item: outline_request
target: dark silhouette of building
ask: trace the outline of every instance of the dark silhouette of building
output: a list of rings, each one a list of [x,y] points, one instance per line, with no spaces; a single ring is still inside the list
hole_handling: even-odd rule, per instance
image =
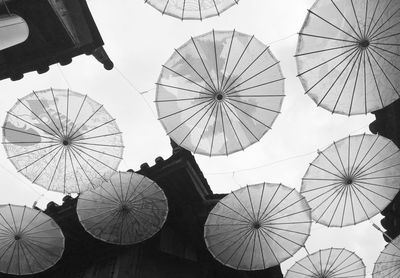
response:
[[[113,69],[113,64],[102,47],[104,43],[98,30],[85,0],[5,0],[0,2],[0,14],[16,14],[22,17],[27,23],[30,31],[28,39],[22,43],[0,51],[0,80],[8,78],[12,80],[17,80],[23,78],[24,73],[35,71],[42,73],[49,71],[49,66],[58,63],[62,65],[66,65],[72,62],[73,57],[84,54],[93,55],[108,70]]]
[[[142,164],[140,169],[137,173],[144,175],[155,181],[164,191],[168,199],[169,211],[167,220],[161,231],[152,238],[142,243],[129,246],[117,246],[105,243],[94,238],[86,232],[80,224],[76,212],[76,206],[77,200],[69,196],[65,196],[63,204],[59,206],[53,202],[49,203],[45,212],[59,224],[66,238],[66,247],[62,258],[55,266],[45,272],[34,275],[25,276],[31,278],[130,278],[255,278],[283,278],[279,265],[266,270],[249,272],[234,270],[223,265],[214,259],[207,249],[203,237],[203,227],[209,212],[214,206],[225,194],[213,194],[192,154],[173,143],[173,155],[165,160],[160,157],[156,158],[155,165],[151,167],[146,163]],[[15,277],[0,274],[0,277]]]
[[[375,114],[376,120],[370,124],[370,129],[372,133],[378,134],[390,139],[400,148],[400,100],[398,100],[386,107],[373,113]],[[400,192],[391,203],[382,211],[382,215],[384,215],[384,217],[381,221],[382,226],[386,229],[386,233],[389,237],[393,239],[399,235],[400,235]],[[387,242],[391,240],[385,237],[384,237]]]

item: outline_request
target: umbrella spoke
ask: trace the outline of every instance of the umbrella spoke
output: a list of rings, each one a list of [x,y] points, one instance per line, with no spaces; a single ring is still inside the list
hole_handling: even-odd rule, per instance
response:
[[[236,109],[237,110],[241,112],[249,118],[259,123],[265,127],[265,128],[270,129],[271,129],[271,127],[261,121],[253,116],[249,113],[242,109],[237,105],[233,104],[230,100],[226,100],[227,107],[230,108],[229,105]],[[232,101],[237,101],[235,102],[244,103],[238,100],[232,99]],[[260,140],[253,134],[255,138],[257,138],[257,142],[258,141]],[[280,113],[277,111],[273,111],[271,112]],[[233,111],[232,109],[229,110]],[[251,130],[249,129],[248,129],[249,131]],[[247,102],[246,104],[248,104]],[[236,115],[235,113],[234,115]]]
[[[43,103],[37,95],[35,91],[33,91],[33,93],[41,105],[43,109],[46,113],[49,118],[56,129],[58,131],[56,131],[52,129],[51,130],[60,137],[62,137],[62,133],[59,129],[57,125],[55,123],[52,116],[51,116],[46,108]],[[32,112],[33,114],[33,111]]]
[[[113,118],[109,120],[86,131],[75,136],[70,139],[75,141],[78,140],[80,140],[78,139],[76,138],[78,138],[97,129],[101,127],[105,126],[111,123],[115,122],[116,119]],[[80,139],[81,140],[86,139],[87,139],[87,137],[85,138]],[[112,133],[115,134],[120,134],[118,133]]]
[[[209,155],[211,158],[212,152],[212,151],[214,143],[215,136],[217,123],[218,119],[218,114],[219,116],[218,112],[220,107],[220,103],[219,102],[217,106],[216,104],[216,109],[215,118],[213,126],[213,130],[211,144]],[[213,113],[212,111],[211,114]]]
[[[236,130],[233,124],[231,117],[229,115],[228,111],[226,110],[226,106],[223,102],[222,107],[224,110],[224,112],[226,116],[227,117],[231,127],[235,135],[235,137],[237,140],[242,150],[244,150],[244,148],[242,142],[240,140]],[[222,109],[221,110],[222,112]]]
[[[230,56],[233,43],[235,34],[235,30],[233,30],[232,35],[230,42],[227,56],[223,73],[221,80],[221,82],[219,86],[219,88],[222,88],[224,81],[228,64],[230,60]]]
[[[365,51],[361,51],[359,57],[358,64],[355,81],[354,80],[354,85],[353,89],[352,94],[349,111],[348,116],[352,115],[351,114],[352,109],[353,105],[354,97],[356,93],[356,89],[358,82],[360,70],[362,62],[363,57],[365,57]]]
[[[340,14],[343,19],[345,20],[348,25],[352,30],[359,40],[360,38],[361,40],[361,32],[360,34],[354,29],[353,24],[352,25],[349,21],[333,0],[331,0],[332,3],[336,9]],[[357,19],[357,16],[356,17]]]
[[[53,89],[51,89],[52,97],[53,97],[54,105],[56,109],[57,114],[61,129],[61,132],[59,132],[63,135],[65,135],[64,132],[64,128],[62,123],[60,114],[57,104],[54,94]]]
[[[368,59],[368,64],[371,71],[375,86],[376,90],[378,93],[379,98],[381,105],[382,109],[384,106],[383,100],[382,98],[382,94],[380,88],[378,84],[377,77],[373,66],[371,61],[369,52],[365,52],[367,53],[366,55]],[[365,97],[366,99],[366,96]]]
[[[400,11],[400,8],[399,8],[395,10],[392,15],[387,18],[384,22],[380,24],[380,26],[373,31],[369,36],[372,40],[373,39],[382,34],[393,28],[399,24],[399,22],[397,22],[394,24],[390,26],[382,31],[378,33],[378,31],[382,29],[393,17],[394,16]]]
[[[90,150],[90,151],[94,152],[111,157],[118,159],[122,159],[122,157],[116,156],[112,154],[108,153],[104,151],[100,151],[95,149],[84,146],[85,145],[90,145],[106,147],[112,147],[123,148],[123,146],[113,145],[105,145],[99,144],[81,143],[75,143],[74,145],[78,148],[82,148],[86,150]]]
[[[254,38],[254,36],[251,36],[248,42],[241,53],[241,54],[236,62],[236,63],[229,75],[227,79],[226,79],[224,84],[222,84],[222,88],[221,91],[225,91],[226,86],[230,80],[235,71],[237,67],[240,63],[242,58],[246,52],[249,46],[253,40]]]

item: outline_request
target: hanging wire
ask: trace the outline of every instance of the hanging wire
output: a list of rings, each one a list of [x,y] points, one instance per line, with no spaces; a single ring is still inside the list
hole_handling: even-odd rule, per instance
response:
[[[69,89],[72,89],[70,83],[66,77],[63,71],[62,70],[60,65],[58,63],[57,65],[58,69],[61,76],[64,81]]]

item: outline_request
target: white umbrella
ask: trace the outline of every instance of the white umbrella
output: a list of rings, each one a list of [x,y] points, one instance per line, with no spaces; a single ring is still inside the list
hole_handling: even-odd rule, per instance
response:
[[[28,275],[44,271],[56,264],[63,254],[64,248],[64,237],[61,230],[54,220],[39,210],[32,209],[25,206],[8,205],[6,206],[0,206],[0,272],[16,275]]]
[[[205,224],[204,235],[207,247],[216,260],[229,267],[242,270],[259,270],[268,268],[279,264],[295,254],[303,246],[309,235],[311,226],[311,220],[310,209],[304,197],[299,194],[296,190],[280,184],[273,184],[263,183],[245,187],[233,192],[219,201],[210,213]]]
[[[237,32],[213,31],[191,39],[177,50],[164,65],[157,83],[156,102],[159,119],[167,133],[177,144],[193,152],[208,155],[227,155],[242,150],[261,139],[264,134],[270,129],[280,111],[284,95],[284,80],[279,63],[267,46],[252,36]]]
[[[239,0],[145,0],[145,4],[146,2],[155,8],[163,14],[166,14],[178,18],[182,20],[200,20],[211,17],[219,15],[226,10],[232,6],[239,3]]]
[[[357,224],[374,216],[382,210],[393,200],[400,188],[400,151],[392,141],[382,136],[362,134],[348,137],[334,143],[319,153],[318,157],[311,163],[304,177],[300,191],[306,198],[312,209],[312,216],[315,221],[324,225],[339,227]]]
[[[95,187],[115,172],[122,158],[123,149],[121,133],[114,120],[104,108],[104,107],[87,96],[68,90],[49,89],[41,91],[35,91],[21,99],[8,112],[3,127],[3,143],[9,159],[20,173],[36,184],[40,185],[48,190],[69,193],[81,192]]]
[[[375,263],[374,268],[372,275],[373,278],[395,278],[399,277],[400,273],[400,235],[393,240],[389,243],[386,246],[379,256]]]
[[[383,108],[398,99],[400,95],[400,53],[400,1],[394,0],[334,0],[317,0],[310,10],[299,35],[296,57],[299,76],[306,92],[316,104],[334,113],[350,115],[363,114]]]
[[[351,252],[343,248],[330,248],[328,249],[320,250],[312,254],[310,254],[304,258],[296,262],[286,273],[285,278],[364,278],[366,274],[365,266],[361,258],[357,256],[354,252]]]
[[[124,172],[120,172],[113,175],[108,182],[104,183],[94,190],[88,191],[79,196],[77,207],[77,211],[79,219],[85,230],[96,238],[109,243],[123,245],[138,243],[150,238],[160,230],[166,220],[168,212],[168,206],[166,197],[162,189],[153,181],[144,176],[134,173]]]

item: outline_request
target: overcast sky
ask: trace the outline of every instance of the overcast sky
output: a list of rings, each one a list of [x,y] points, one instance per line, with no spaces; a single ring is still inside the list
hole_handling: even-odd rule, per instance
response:
[[[124,159],[120,165],[120,170],[137,169],[146,161],[152,166],[156,157],[161,156],[167,159],[171,154],[169,140],[157,119],[154,105],[155,85],[163,63],[172,55],[174,48],[178,48],[190,38],[212,30],[235,30],[252,35],[271,46],[271,50],[280,62],[286,79],[286,95],[281,112],[272,128],[261,141],[245,150],[227,157],[212,158],[196,155],[197,161],[215,193],[229,192],[247,184],[263,182],[279,182],[299,190],[302,178],[309,164],[317,155],[316,151],[350,134],[369,133],[368,124],[375,119],[372,115],[352,116],[333,115],[319,107],[306,95],[297,77],[294,55],[297,42],[297,35],[313,0],[243,0],[217,18],[207,19],[202,22],[182,21],[161,14],[141,0],[90,0],[89,6],[105,43],[105,48],[115,65],[115,70],[107,71],[91,56],[75,57],[70,65],[63,67],[55,65],[45,74],[30,73],[17,83],[6,80],[0,81],[0,120],[4,121],[5,114],[18,99],[34,90],[52,88],[68,88],[87,95],[104,105],[111,115],[116,118],[123,135],[125,148]],[[310,252],[329,247],[344,247],[358,254],[367,266],[368,278],[372,271],[374,263],[385,244],[380,233],[373,228],[370,221],[356,226],[341,229],[333,228],[327,229],[320,225],[313,225],[311,238],[305,243]],[[42,208],[50,200],[60,201],[60,195],[46,192],[19,175],[5,156],[5,151],[0,151],[0,172],[2,179],[0,186],[0,203],[24,204],[31,206],[36,200]],[[302,249],[296,256],[282,264],[283,274],[297,260],[307,254]],[[372,220],[378,224],[381,218],[377,216]],[[134,88],[141,92],[149,91],[141,96]]]

